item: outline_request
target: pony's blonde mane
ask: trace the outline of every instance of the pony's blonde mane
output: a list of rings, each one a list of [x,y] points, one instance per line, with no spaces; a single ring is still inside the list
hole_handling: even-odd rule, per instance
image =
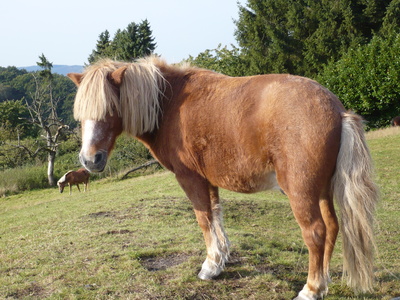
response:
[[[159,101],[164,92],[165,86],[165,80],[158,66],[159,64],[166,65],[163,61],[155,57],[148,57],[133,63],[119,62],[108,59],[102,60],[86,68],[75,99],[74,110],[74,115],[75,119],[80,121],[88,119],[98,121],[103,120],[107,114],[113,115],[116,112],[122,119],[124,131],[135,136],[151,131],[158,127],[158,122],[160,111],[160,105]],[[120,87],[120,93],[119,98],[114,87],[108,78],[110,73],[122,67],[127,67]]]
[[[60,184],[61,183],[65,183],[66,181],[66,176],[73,171],[71,170],[66,173],[59,179],[57,183]]]

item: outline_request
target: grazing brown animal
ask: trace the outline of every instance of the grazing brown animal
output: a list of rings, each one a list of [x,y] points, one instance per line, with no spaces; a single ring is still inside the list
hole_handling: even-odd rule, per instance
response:
[[[400,116],[398,116],[394,117],[391,121],[391,125],[394,126],[400,126]]]
[[[99,172],[103,170],[118,135],[124,131],[136,137],[148,147],[156,159],[173,173],[191,201],[207,247],[207,257],[199,274],[200,279],[212,279],[221,273],[229,257],[229,241],[223,227],[222,212],[218,191],[219,187],[237,192],[250,193],[280,187],[288,197],[295,217],[301,228],[304,241],[309,251],[309,269],[307,283],[295,299],[316,299],[325,295],[328,290],[330,261],[339,229],[333,201],[334,196],[340,208],[343,242],[344,272],[348,277],[348,284],[356,290],[370,291],[373,283],[373,218],[378,192],[372,178],[372,163],[365,139],[361,117],[346,111],[337,97],[316,82],[302,77],[277,74],[235,78],[188,66],[172,66],[157,58],[151,57],[132,63],[105,60],[88,67],[83,74],[68,74],[78,87],[73,114],[82,124],[82,148],[80,154],[81,163],[90,171]]]
[[[85,193],[88,188],[88,186],[90,174],[86,169],[82,168],[76,171],[69,171],[61,177],[57,183],[59,187],[60,193],[62,193],[66,185],[69,185],[69,193],[71,196],[72,186],[75,184],[78,188],[78,189],[80,193],[80,189],[79,184],[82,183],[84,184],[84,189]]]

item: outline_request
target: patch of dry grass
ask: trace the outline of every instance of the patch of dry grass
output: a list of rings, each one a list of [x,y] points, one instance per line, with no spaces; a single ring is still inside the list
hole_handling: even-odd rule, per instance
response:
[[[381,129],[373,130],[366,133],[366,136],[367,140],[371,140],[376,139],[393,136],[398,135],[400,135],[400,126],[395,126],[397,127],[389,127]]]

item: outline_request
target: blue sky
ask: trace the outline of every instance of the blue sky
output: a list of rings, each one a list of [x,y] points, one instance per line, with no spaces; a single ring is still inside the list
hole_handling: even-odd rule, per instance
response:
[[[227,45],[236,44],[234,34],[235,26],[233,20],[238,20],[238,5],[236,0],[125,0],[24,0],[3,1],[0,5],[0,66],[5,67],[13,65],[18,67],[35,65],[38,60],[38,56],[44,53],[48,60],[54,64],[75,65],[82,65],[87,62],[88,56],[95,47],[99,34],[107,29],[112,37],[118,29],[125,29],[128,24],[132,22],[138,23],[145,19],[149,21],[157,47],[155,51],[171,63],[178,62],[190,55],[195,56],[204,50],[217,48],[218,44]],[[245,4],[246,0],[240,0],[240,4]]]

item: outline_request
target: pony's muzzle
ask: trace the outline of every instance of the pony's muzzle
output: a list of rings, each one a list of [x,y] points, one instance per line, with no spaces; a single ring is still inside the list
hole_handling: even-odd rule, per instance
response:
[[[79,158],[82,165],[90,172],[102,172],[106,166],[107,160],[108,154],[107,156],[107,151],[103,150],[101,150],[97,152],[92,156],[87,156],[81,151]]]

